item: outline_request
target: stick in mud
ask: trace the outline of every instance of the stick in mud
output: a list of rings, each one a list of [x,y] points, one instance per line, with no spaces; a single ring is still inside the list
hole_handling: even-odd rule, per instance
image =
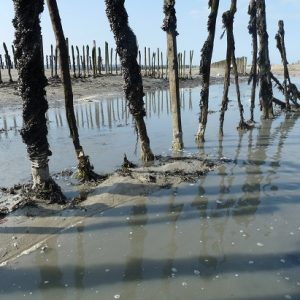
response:
[[[90,76],[90,72],[89,59],[89,47],[87,44],[86,49],[86,62],[87,74],[88,78]]]
[[[258,50],[257,29],[257,13],[256,0],[251,0],[248,9],[248,13],[250,16],[250,20],[248,26],[248,30],[252,37],[252,64],[249,78],[248,83],[249,84],[250,84],[252,80],[251,96],[250,117],[250,122],[254,122],[254,115],[255,103],[256,93],[257,79],[258,81],[257,74],[257,56]]]
[[[110,55],[110,74],[114,73],[113,72],[113,67],[112,69],[113,63],[113,48],[111,48]]]
[[[259,39],[259,53],[258,64],[259,70],[260,90],[259,92],[260,104],[262,108],[263,117],[266,119],[273,118],[273,107],[272,103],[273,97],[273,91],[271,79],[271,68],[269,56],[269,51],[268,38],[266,16],[266,9],[265,0],[256,0],[257,8],[257,28]]]
[[[222,14],[223,28],[225,29],[224,33],[227,32],[227,46],[226,63],[226,67],[224,83],[224,91],[221,111],[220,120],[220,137],[223,137],[224,133],[223,132],[223,127],[225,112],[228,107],[228,93],[230,82],[230,73],[231,63],[233,68],[236,88],[237,98],[240,116],[240,120],[239,124],[237,128],[239,130],[246,130],[250,129],[249,125],[244,121],[244,115],[243,117],[244,110],[241,101],[238,73],[237,65],[235,55],[235,43],[233,31],[233,26],[234,18],[236,11],[236,4],[237,0],[232,0],[230,10],[229,10]]]
[[[93,166],[90,164],[89,157],[85,155],[82,147],[80,143],[77,125],[74,111],[72,86],[71,79],[68,62],[68,53],[67,46],[65,42],[65,39],[57,5],[56,0],[47,0],[48,7],[54,32],[59,50],[59,54],[61,75],[63,83],[64,89],[65,99],[66,115],[77,158],[78,162],[78,170],[76,176],[81,180],[86,181],[97,180],[101,177],[93,171]]]
[[[181,120],[180,98],[179,91],[178,61],[177,60],[177,22],[175,6],[175,0],[164,0],[164,6],[163,8],[165,16],[163,23],[162,29],[166,32],[167,36],[167,40],[168,58],[169,64],[168,68],[171,103],[173,135],[172,148],[175,151],[179,151],[183,149],[183,138]]]
[[[98,47],[98,65],[99,75],[102,75],[102,62],[101,49],[102,48]]]
[[[54,77],[56,78],[60,77],[58,75],[58,48],[56,45],[55,50],[55,73]]]
[[[86,59],[85,50],[85,46],[83,46],[82,49],[82,63],[83,77],[86,78]]]
[[[53,54],[54,56],[53,51],[53,46],[51,43],[51,50],[50,61],[51,75],[52,79],[54,76],[54,69]]]
[[[77,78],[76,71],[75,56],[74,50],[74,46],[72,44],[71,49],[72,55],[73,69],[73,78]]]
[[[118,66],[117,61],[118,55],[116,50],[115,53],[115,74],[118,75]]]
[[[147,49],[148,48],[144,47],[144,76],[147,76]]]
[[[12,51],[13,55],[14,65],[15,69],[17,69],[17,60],[15,54],[15,49],[13,45],[10,47],[12,47]]]
[[[3,82],[2,77],[2,71],[1,70],[2,68],[0,66],[0,84],[4,83]],[[2,61],[2,58],[1,59]],[[1,61],[1,63],[2,63],[2,62]]]
[[[297,106],[299,106],[296,99],[300,99],[300,94],[296,86],[291,82],[289,74],[287,57],[286,52],[285,41],[285,37],[284,22],[281,20],[279,20],[278,24],[279,30],[278,28],[278,32],[275,37],[277,43],[277,47],[280,53],[284,69],[284,81],[283,83],[284,93],[286,104],[286,109],[290,111],[290,105],[289,100],[291,99],[292,102]]]
[[[118,54],[120,58],[123,69],[123,75],[125,83],[124,86],[125,95],[128,102],[128,106],[131,113],[134,118],[137,131],[139,135],[141,146],[142,161],[154,161],[154,156],[150,147],[150,140],[149,140],[145,123],[144,118],[146,114],[145,111],[143,97],[144,96],[142,78],[141,73],[141,69],[136,60],[137,54],[137,42],[136,37],[128,24],[128,15],[124,5],[124,0],[105,0],[106,8],[106,13],[116,42]]]
[[[76,46],[77,58],[77,64],[78,72],[78,76],[80,79],[82,75],[81,75],[80,60],[80,54],[78,46]]]
[[[192,79],[192,67],[193,61],[194,51],[192,50],[190,50],[190,57],[189,72],[189,79]]]
[[[207,24],[208,36],[201,50],[200,74],[201,76],[201,85],[202,85],[200,97],[200,109],[199,124],[198,131],[196,135],[196,141],[201,142],[205,142],[205,134],[207,122],[208,109],[209,95],[210,77],[212,56],[213,52],[215,35],[216,23],[218,12],[219,4],[219,0],[214,0],[209,2],[211,10],[209,15]]]
[[[108,50],[109,52],[108,48],[108,44],[109,43],[105,42],[105,73],[108,74],[109,72],[109,59],[108,55],[109,57]]]
[[[44,7],[44,2],[41,0],[30,0],[24,1],[18,0],[14,0],[15,17],[13,23],[16,31],[14,44],[16,51],[16,57],[18,61],[18,72],[20,77],[19,84],[20,91],[23,102],[23,124],[21,134],[23,141],[27,147],[27,151],[31,164],[33,186],[33,190],[29,192],[40,198],[49,200],[52,202],[65,203],[65,197],[62,193],[60,188],[50,176],[48,162],[51,155],[47,137],[48,132],[47,127],[46,113],[48,109],[48,104],[45,97],[46,93],[45,88],[47,84],[47,80],[44,74],[43,65],[41,59],[41,50],[37,51],[37,49],[41,49],[41,37],[40,16]]]
[[[11,73],[11,61],[7,48],[6,44],[3,41],[3,45],[5,53],[5,59],[8,72],[9,80],[10,83],[14,82],[13,81]]]

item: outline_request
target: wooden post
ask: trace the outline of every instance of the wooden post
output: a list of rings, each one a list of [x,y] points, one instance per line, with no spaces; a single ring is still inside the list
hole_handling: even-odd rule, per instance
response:
[[[58,75],[58,48],[56,45],[55,50],[55,75],[54,73],[55,78],[56,78],[60,77]]]
[[[113,61],[113,48],[111,48],[110,55],[110,72],[112,75],[113,69],[112,71]]]
[[[77,56],[77,61],[78,75],[79,79],[82,75],[81,75],[80,60],[80,54],[78,46],[76,46]]]
[[[54,63],[53,58],[54,60],[53,55],[53,46],[51,43],[51,53],[50,60],[51,74],[52,79],[54,76]]]
[[[160,51],[158,47],[157,49],[157,58],[158,62],[157,67],[157,78],[160,78]]]
[[[265,0],[257,0],[257,25],[259,40],[259,54],[258,65],[259,69],[260,89],[259,95],[263,113],[263,117],[266,119],[273,118],[273,107],[272,103],[273,99],[273,89],[271,79],[271,68],[269,56],[269,51],[268,38],[266,16],[266,11]]]
[[[141,68],[142,70],[141,61],[141,53],[139,49],[138,53],[138,57],[139,65]]]
[[[151,51],[149,47],[148,49],[148,76],[152,75],[151,74]]]
[[[101,53],[101,49],[102,48],[98,47],[98,65],[99,75],[103,74],[102,73],[102,60]]]
[[[161,77],[163,80],[164,76],[164,69],[163,58],[163,54],[161,51]]]
[[[77,77],[76,74],[76,68],[75,59],[74,48],[72,44],[71,49],[72,55],[73,69],[73,77],[76,78]]]
[[[249,33],[252,37],[252,64],[248,81],[248,84],[250,84],[252,80],[251,95],[250,118],[250,122],[254,122],[254,110],[255,106],[256,90],[258,78],[257,69],[257,58],[258,48],[257,27],[257,7],[256,0],[251,0],[249,4],[248,11],[249,16],[250,14],[250,21],[249,19],[248,29]]]
[[[186,78],[186,52],[184,49],[183,60],[183,78]]]
[[[17,69],[17,60],[15,54],[15,49],[13,45],[12,46],[12,51],[13,55],[14,65],[15,69]]]
[[[190,52],[190,59],[189,74],[189,78],[192,79],[192,65],[194,52],[192,49]]]
[[[153,52],[153,77],[156,78],[156,54],[157,53]]]
[[[49,64],[48,55],[46,55],[46,69],[49,69]]]
[[[11,83],[13,82],[11,74],[11,61],[7,48],[5,43],[3,41],[3,45],[5,52],[5,59],[7,67],[9,78],[9,82]]]
[[[118,75],[118,70],[117,59],[118,57],[117,50],[115,50],[115,74]]]
[[[169,67],[168,55],[166,55],[166,80],[168,80],[168,65]]]
[[[86,61],[87,75],[89,78],[90,74],[90,61],[89,57],[90,59],[89,51],[89,47],[87,44],[86,49]]]
[[[96,42],[94,39],[93,44],[93,52],[92,56],[93,68],[93,72],[95,78],[97,75],[97,49]]]
[[[105,73],[108,74],[109,72],[109,55],[108,44],[109,43],[105,42]]]
[[[177,27],[177,23],[175,7],[175,0],[164,0],[164,9],[165,17],[162,28],[167,34],[167,44],[169,64],[168,70],[169,74],[170,95],[171,99],[172,120],[173,134],[173,138],[172,147],[174,151],[182,150],[183,148],[182,130],[181,121],[180,103],[179,86],[178,70],[177,51],[177,37],[178,33],[176,29]]]
[[[145,46],[144,49],[144,76],[147,76],[147,50]]]
[[[82,49],[83,52],[82,57],[82,65],[83,73],[83,77],[86,78],[86,61],[85,50],[85,46],[83,46]]]
[[[2,57],[0,54],[0,65],[1,63],[0,70],[0,84],[2,84],[3,83],[2,78],[2,74],[1,71],[2,73],[1,69],[3,69],[2,65],[3,67]]]

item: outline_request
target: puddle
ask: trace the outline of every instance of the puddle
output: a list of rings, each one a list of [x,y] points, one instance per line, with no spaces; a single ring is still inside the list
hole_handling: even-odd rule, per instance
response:
[[[162,299],[257,300],[300,299],[300,220],[299,183],[300,155],[298,143],[300,136],[299,114],[282,115],[272,121],[262,121],[256,114],[257,127],[251,131],[239,134],[235,129],[238,123],[237,103],[231,101],[225,119],[223,144],[219,142],[217,128],[219,113],[210,114],[205,146],[199,150],[194,143],[198,114],[199,88],[181,90],[185,154],[196,153],[212,158],[221,158],[227,162],[195,183],[182,184],[176,188],[162,190],[149,197],[146,201],[130,202],[86,219],[75,226],[48,240],[47,244],[28,255],[17,259],[10,264],[1,268],[0,294],[7,299],[17,299],[27,297],[31,299],[128,299]],[[82,143],[95,166],[96,171],[110,172],[121,163],[124,151],[132,161],[138,161],[139,153],[134,153],[135,137],[131,118],[126,111],[123,99],[105,99],[76,105],[76,111]],[[29,169],[24,148],[15,130],[21,126],[19,115],[12,113],[1,117],[0,129],[6,121],[6,128],[14,128],[0,135],[0,147],[1,183],[11,184],[26,178]],[[146,96],[147,123],[153,150],[156,154],[170,154],[171,127],[169,99],[167,91],[157,91]],[[68,134],[63,109],[57,108],[49,111],[49,138],[54,155],[51,160],[51,170],[55,172],[75,166],[71,141],[66,138]],[[223,85],[214,85],[211,91],[211,110],[219,110]],[[250,99],[250,89],[246,84],[241,83],[242,99]],[[249,103],[245,101],[245,112],[248,117]],[[19,171],[11,175],[8,171],[17,167]],[[21,165],[15,163],[21,158]],[[230,93],[233,99],[234,88]],[[18,227],[13,228],[18,234]],[[41,226],[40,233],[44,233]]]

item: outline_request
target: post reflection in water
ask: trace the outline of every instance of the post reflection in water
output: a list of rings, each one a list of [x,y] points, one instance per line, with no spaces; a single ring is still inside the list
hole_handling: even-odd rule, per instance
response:
[[[51,292],[53,290],[60,290],[60,299],[64,300],[67,294],[66,288],[64,283],[63,272],[59,265],[59,255],[57,252],[58,250],[54,248],[45,251],[51,251],[51,261],[46,261],[43,253],[39,251],[35,253],[35,259],[34,264],[39,267],[39,271],[40,275],[39,278],[40,282],[38,284],[38,290],[41,290],[42,299],[47,300],[52,300],[53,296]]]
[[[127,224],[130,228],[130,237],[129,235],[130,245],[129,254],[127,255],[126,260],[124,271],[123,281],[131,283],[127,289],[122,292],[124,299],[136,299],[137,289],[138,285],[142,282],[144,278],[143,257],[144,257],[145,245],[144,243],[147,235],[147,229],[145,228],[148,222],[148,212],[146,204],[144,200],[142,200],[141,203],[132,206]]]

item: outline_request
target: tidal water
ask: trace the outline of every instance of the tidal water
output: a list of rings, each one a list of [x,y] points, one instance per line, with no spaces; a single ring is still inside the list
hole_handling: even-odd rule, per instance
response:
[[[183,184],[175,188],[160,190],[142,202],[129,202],[88,218],[48,240],[46,251],[37,250],[28,255],[20,257],[8,265],[0,268],[0,299],[131,299],[161,299],[254,300],[300,299],[300,196],[299,187],[300,153],[299,149],[300,131],[300,114],[294,113],[280,115],[273,120],[261,120],[258,108],[256,114],[256,129],[242,133],[237,133],[238,113],[233,85],[231,91],[229,109],[225,117],[224,138],[222,142],[218,139],[218,121],[223,85],[212,85],[211,90],[209,118],[205,145],[199,150],[194,143],[199,109],[199,88],[181,90],[182,117],[185,149],[183,155],[198,154],[213,159],[225,158],[227,162],[194,183]],[[75,107],[82,143],[97,172],[111,172],[121,164],[124,152],[132,161],[138,161],[140,149],[135,150],[136,138],[132,122],[123,99],[100,99],[79,104]],[[26,152],[18,134],[21,124],[20,112],[8,112],[0,117],[0,128],[11,129],[0,134],[0,186],[10,185],[28,179],[29,165],[26,159]],[[155,154],[170,154],[171,136],[170,106],[168,91],[158,91],[146,94],[147,124],[152,147]],[[76,166],[71,140],[69,138],[63,108],[58,107],[49,111],[49,140],[53,154],[49,165],[53,173]],[[249,115],[250,88],[243,82],[241,88],[246,120]],[[65,192],[71,194],[71,190],[65,187]],[[300,81],[294,78],[298,86]],[[13,229],[18,232],[17,226]]]

